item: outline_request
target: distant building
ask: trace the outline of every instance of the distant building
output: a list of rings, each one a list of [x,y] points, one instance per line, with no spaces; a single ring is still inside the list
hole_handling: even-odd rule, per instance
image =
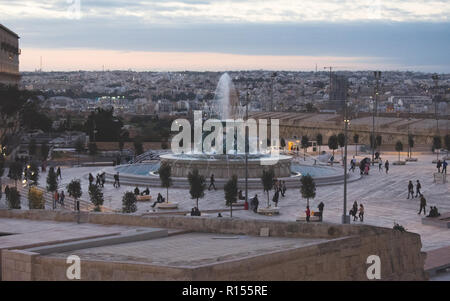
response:
[[[20,79],[19,68],[19,58],[20,52],[18,40],[20,39],[18,35],[1,24],[0,25],[0,84],[13,85],[18,85]]]
[[[331,84],[329,96],[329,101],[324,102],[323,105],[322,111],[334,111],[336,112],[343,111],[344,105],[347,97],[348,85],[348,81],[347,77],[340,75],[333,74],[331,77]]]

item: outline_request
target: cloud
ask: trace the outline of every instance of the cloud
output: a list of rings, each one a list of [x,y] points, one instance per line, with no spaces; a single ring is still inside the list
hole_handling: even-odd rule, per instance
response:
[[[4,0],[0,5],[0,9],[4,14],[4,19],[43,17],[48,18],[66,18],[67,9],[75,2],[79,1],[83,15],[88,17],[107,18],[112,19],[124,16],[134,16],[145,22],[154,24],[207,23],[295,23],[324,21],[329,22],[342,22],[368,20],[378,20],[402,22],[431,21],[436,22],[449,21],[450,11],[450,2],[443,0],[412,0],[408,1],[400,0],[304,0],[300,1],[284,0],[245,0],[241,1],[233,0],[208,1],[194,0],[170,0],[138,1],[112,0],[108,1],[92,0],[46,0],[36,1],[20,0],[12,1]]]

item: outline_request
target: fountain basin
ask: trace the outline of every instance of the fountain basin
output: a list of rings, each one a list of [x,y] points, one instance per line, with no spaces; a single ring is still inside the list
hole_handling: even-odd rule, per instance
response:
[[[244,178],[246,173],[245,162],[245,156],[227,155],[205,155],[201,157],[197,157],[194,155],[180,155],[169,154],[160,156],[161,162],[168,162],[172,168],[172,176],[177,177],[187,177],[191,170],[198,169],[200,174],[208,178],[213,174],[218,179],[228,179],[234,174],[239,178]],[[272,168],[277,178],[291,177],[291,156],[281,155],[276,159],[267,155],[257,155],[248,157],[248,178],[261,178],[264,169]],[[272,163],[271,165],[265,165]]]

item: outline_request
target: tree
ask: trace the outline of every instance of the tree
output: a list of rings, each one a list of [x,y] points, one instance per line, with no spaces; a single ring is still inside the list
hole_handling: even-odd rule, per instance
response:
[[[2,186],[3,188],[2,183],[2,179],[4,172],[4,157],[0,149],[0,200],[2,197],[2,193],[3,191]]]
[[[44,142],[45,143],[42,143],[40,148],[41,156],[42,160],[46,160],[49,154],[49,149],[50,151],[48,144]]]
[[[414,146],[414,137],[411,133],[409,136],[408,134],[408,142],[409,152],[408,150],[409,154],[409,157],[411,157],[412,149]]]
[[[334,156],[334,152],[338,147],[338,140],[336,135],[332,135],[331,137],[330,135],[328,142],[328,147],[332,150],[333,154],[333,158]],[[332,163],[333,165],[333,162]]]
[[[119,139],[119,140],[118,144],[120,152],[122,152],[124,147],[124,141],[122,137]]]
[[[321,146],[323,143],[323,138],[322,134],[319,133],[318,135],[317,133],[316,140],[319,147],[319,155],[320,153]]]
[[[206,188],[206,184],[205,177],[201,175],[200,176],[198,169],[194,169],[191,173],[190,171],[188,175],[188,179],[190,186],[190,192],[189,190],[192,199],[196,199],[197,200],[196,205],[197,203],[196,207],[199,208],[198,205],[198,199],[204,197],[204,191]]]
[[[28,150],[29,156],[33,157],[36,153],[37,148],[36,141],[35,139],[31,139],[28,146]]]
[[[379,134],[376,138],[376,147],[379,148],[382,144],[382,136],[380,135]]]
[[[169,198],[168,196],[169,192],[169,188],[172,184],[171,173],[171,167],[169,163],[167,162],[162,162],[158,171],[160,180],[161,182],[161,187],[167,188],[166,189],[166,197],[167,203],[169,202]]]
[[[52,192],[58,191],[57,190],[58,188],[58,184],[56,172],[55,173],[54,167],[50,167],[47,176],[47,181],[46,179],[47,185],[47,191]]]
[[[75,210],[78,211],[79,211],[79,202],[78,200],[82,195],[81,185],[80,180],[76,179],[74,180],[73,180],[68,184],[66,188],[69,194],[69,196],[73,197],[75,200]]]
[[[301,186],[300,191],[302,195],[302,197],[307,199],[307,206],[309,206],[309,198],[314,199],[316,195],[316,185],[312,177],[308,174],[307,174],[301,177]]]
[[[8,198],[7,197],[8,203],[8,208],[11,209],[21,209],[21,197],[19,192],[16,187],[11,187],[9,191]]]
[[[97,154],[98,150],[97,144],[94,142],[90,142],[88,145],[88,149],[89,153],[91,156],[95,156]]]
[[[238,188],[238,184],[237,186],[238,179],[236,175],[233,175],[225,185],[224,188],[226,204],[231,207],[230,208],[230,217],[232,217],[232,206],[237,200]]]
[[[450,136],[448,133],[444,138],[444,142],[446,150],[447,150],[447,157],[450,150]]]
[[[45,209],[45,199],[43,193],[44,192],[36,187],[30,187],[28,195],[28,197],[29,205],[28,203],[29,209]]]
[[[377,143],[376,139],[374,135],[370,134],[370,145],[371,149],[375,149],[377,147],[376,143]]]
[[[275,183],[273,183],[275,176],[274,171],[272,168],[268,170],[263,170],[263,173],[261,179],[264,190],[267,194],[267,207],[269,207],[269,193],[271,189],[272,191],[273,185]]]
[[[75,141],[75,149],[78,155],[78,166],[80,163],[80,155],[85,149],[85,143],[83,139],[80,138]]]
[[[14,161],[16,162],[12,162],[9,167],[9,171],[8,176],[10,179],[15,181],[15,185],[17,188],[17,181],[22,179],[23,167],[22,163],[19,161]]]
[[[354,134],[353,138],[353,142],[354,142],[356,146],[355,151],[356,149],[356,155],[357,157],[358,146],[359,140],[359,136],[358,134]]]
[[[433,139],[433,143],[432,147],[433,151],[436,151],[437,149],[437,160],[439,160],[439,152],[442,147],[442,143],[441,138],[440,136],[434,136]]]
[[[400,153],[403,149],[403,145],[401,141],[397,141],[395,147],[395,149],[398,153],[398,161],[400,161]]]
[[[103,142],[108,141],[119,141],[121,132],[121,128],[123,127],[123,122],[118,118],[114,114],[113,109],[109,110],[98,108],[90,114],[87,121],[84,125],[84,129],[87,134],[89,134],[91,141],[94,141],[94,129],[95,131],[95,141],[99,141]]]
[[[341,148],[341,159],[343,162],[343,148],[345,145],[346,139],[345,134],[341,133],[339,133],[337,137],[339,147]]]
[[[137,203],[136,195],[132,192],[126,192],[123,197],[122,202],[122,212],[125,213],[133,213],[137,211],[137,207],[136,203]]]
[[[134,145],[135,155],[137,156],[143,153],[144,153],[143,144],[140,138],[136,138],[134,141]]]
[[[32,161],[27,169],[27,174],[28,172],[27,178],[30,180],[29,185],[31,186],[35,186],[38,184],[39,176],[39,168],[38,164],[34,161]]]
[[[286,147],[286,143],[284,138],[281,138],[280,141],[280,146],[284,149]]]
[[[301,146],[304,150],[304,162],[306,159],[306,152],[309,145],[309,140],[307,136],[305,135],[303,136],[302,137],[301,142]]]
[[[89,184],[89,194],[91,202],[95,205],[94,211],[99,212],[101,211],[101,206],[102,206],[104,202],[103,195],[101,188],[99,186],[91,184],[90,186]]]

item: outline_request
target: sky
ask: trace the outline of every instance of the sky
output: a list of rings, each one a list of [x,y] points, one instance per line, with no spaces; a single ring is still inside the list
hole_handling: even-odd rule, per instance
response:
[[[336,70],[403,70],[450,73],[450,0],[361,0],[357,1],[335,0],[170,0],[147,1],[125,0],[0,0],[0,23],[8,27],[20,36],[20,71],[32,71],[39,68],[42,56],[43,71],[97,70],[134,70],[141,71],[210,70],[214,71],[267,69],[309,71],[331,66]]]

